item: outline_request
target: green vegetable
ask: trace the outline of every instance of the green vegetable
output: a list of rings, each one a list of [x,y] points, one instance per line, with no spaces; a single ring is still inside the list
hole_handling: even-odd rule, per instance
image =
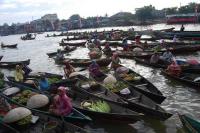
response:
[[[30,115],[22,119],[17,122],[18,125],[25,125],[30,123],[32,118],[32,115]]]
[[[55,83],[61,80],[58,78],[54,78],[56,77],[52,78],[48,78],[48,80],[50,84]]]

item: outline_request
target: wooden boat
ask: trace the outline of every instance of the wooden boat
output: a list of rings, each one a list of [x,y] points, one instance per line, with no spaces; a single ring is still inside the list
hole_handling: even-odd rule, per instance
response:
[[[45,108],[37,109],[30,108],[26,106],[26,102],[25,104],[21,103],[18,102],[20,101],[16,101],[12,99],[16,94],[11,95],[9,96],[6,95],[2,92],[6,90],[6,88],[1,90],[0,91],[0,95],[9,101],[13,103],[19,105],[17,106],[25,107],[31,110],[34,110],[41,113],[54,117],[60,118],[60,116],[57,116],[53,114],[48,111],[50,105],[47,105]],[[87,116],[84,115],[74,108],[73,107],[72,113],[66,116],[63,116],[63,119],[68,122],[81,123],[86,123],[91,122],[91,119]],[[44,93],[39,91],[39,90],[31,88],[27,86],[26,86],[16,83],[8,81],[5,81],[9,86],[16,87],[20,89],[20,91],[21,92],[17,93],[18,94],[23,91],[25,90],[29,90],[35,93],[41,94],[45,94]]]
[[[28,59],[23,61],[9,62],[2,62],[1,60],[0,64],[0,68],[5,68],[9,69],[17,67],[15,66],[17,65],[21,65],[22,64],[29,65],[30,63],[30,59]]]
[[[55,117],[50,116],[37,111],[38,110],[31,110],[32,114],[32,115],[40,117],[39,118],[39,120],[35,123],[31,123],[27,125],[21,125],[23,126],[17,125],[16,121],[15,123],[5,124],[1,119],[0,122],[1,127],[0,132],[3,133],[33,133],[37,132],[37,133],[41,132],[46,132],[50,131],[50,129],[44,126],[49,122],[53,122],[57,123],[57,125],[56,127],[51,129],[51,131],[53,133],[68,131],[71,133],[78,133],[76,132],[82,133],[86,133],[88,132],[84,129],[73,124],[62,120],[62,119]],[[2,118],[4,117],[6,112],[0,109],[1,110],[0,114],[0,118]],[[18,105],[14,104],[10,101],[9,100],[10,105],[14,108],[19,107]]]
[[[38,72],[34,73],[29,73],[28,78],[30,77],[31,78],[38,78],[43,76],[47,78],[55,78],[62,79],[63,77],[63,75],[51,73],[45,72]]]
[[[92,83],[94,83],[94,80],[92,80],[82,75],[79,75],[75,77],[78,78],[79,81],[77,82],[76,87],[75,89],[80,92],[86,93],[88,95],[93,95],[101,98],[107,101],[110,101],[122,104],[127,104],[127,102],[126,102],[122,99],[116,94],[110,91],[106,88],[100,84],[96,83],[95,84],[96,85],[92,85]]]
[[[64,42],[60,42],[59,45],[62,46],[78,46],[76,47],[81,46],[83,46],[84,47],[86,43],[86,41],[82,42],[78,42],[74,43]]]
[[[8,48],[17,48],[17,45],[19,44],[6,45],[2,43],[1,46],[3,48],[7,47]]]
[[[66,60],[71,62],[70,63],[70,64],[75,67],[88,67],[92,62],[92,60],[88,59],[66,59],[61,62],[56,62],[59,64],[64,64],[64,63]],[[107,66],[111,63],[111,59],[109,58],[104,58],[100,59],[96,59],[96,63],[101,67]]]
[[[161,64],[163,63],[159,62],[155,64],[150,63],[150,59],[145,59],[135,58],[133,59],[137,62],[136,63],[151,67],[156,68],[161,68],[166,69],[167,67],[167,65],[165,64]],[[198,65],[189,65],[183,66],[185,65],[180,65],[182,70],[182,71],[190,73],[200,73],[200,66]]]
[[[102,98],[96,97],[92,95],[83,94],[79,92],[73,91],[72,90],[73,94],[71,94],[71,97],[73,101],[73,107],[74,107],[81,112],[89,116],[94,120],[112,121],[113,123],[115,122],[120,123],[118,122],[125,123],[134,123],[139,120],[143,117],[143,115],[123,107],[118,104],[114,103],[115,102],[106,101],[106,102],[109,106],[111,108],[111,112],[108,113],[102,112],[93,111],[88,109],[84,108],[81,106],[84,101],[90,101],[95,102],[100,101],[104,101]]]
[[[34,37],[28,38],[24,36],[20,38],[22,39],[20,40],[25,40],[23,41],[28,40],[33,40],[37,37]]]
[[[182,115],[178,114],[180,119],[182,123],[184,128],[185,128],[188,133],[199,133],[200,131],[200,122],[186,115]]]
[[[119,74],[115,72],[115,76],[118,77],[116,78],[125,82],[129,85],[133,87],[134,89],[148,97],[155,102],[159,104],[160,104],[164,101],[166,97],[164,96],[163,95],[154,85],[141,75],[135,72],[131,69],[129,69],[129,72],[125,75],[127,76],[131,76],[131,79],[128,79],[125,77],[120,76]],[[139,79],[136,79],[136,77],[139,77]],[[135,77],[132,77],[133,76]]]
[[[135,54],[135,53],[131,51],[132,52],[119,52],[118,55],[120,58],[126,58],[130,59],[139,58],[150,58],[153,54],[153,52],[141,52],[137,54]]]
[[[200,81],[196,81],[195,83],[195,78],[196,80],[199,76],[200,78],[200,75],[199,74],[195,74],[182,72],[180,76],[178,77],[179,76],[170,75],[170,74],[165,71],[167,70],[163,70],[161,71],[162,73],[163,74],[171,78],[181,82],[187,85],[192,86],[198,90],[199,90],[200,85]]]
[[[165,120],[172,116],[173,115],[167,112],[157,104],[149,98],[144,95],[136,90],[132,87],[127,85],[124,86],[128,86],[129,91],[130,89],[130,94],[126,95],[121,94],[119,91],[115,92],[117,94],[124,100],[128,102],[128,104],[124,104],[124,106],[130,109],[144,114],[156,119]],[[103,84],[103,81],[105,77],[108,77],[105,75],[100,78],[95,78],[90,75],[94,80],[101,84]],[[126,84],[123,81],[121,82],[124,84]]]
[[[1,60],[3,57],[4,56],[0,56],[0,62]]]
[[[68,53],[73,51],[78,47],[71,47],[70,49],[66,50],[61,50],[62,55],[63,54]],[[50,52],[52,53],[47,53],[48,56],[51,57],[56,55],[58,53],[56,52]]]

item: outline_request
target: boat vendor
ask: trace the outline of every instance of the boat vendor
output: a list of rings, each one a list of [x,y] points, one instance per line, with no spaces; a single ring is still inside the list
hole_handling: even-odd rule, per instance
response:
[[[63,62],[65,63],[65,67],[63,68],[64,72],[66,78],[69,78],[69,75],[74,72],[75,72],[75,70],[72,65],[70,65],[69,61],[65,61],[67,62]]]
[[[57,51],[56,59],[59,60],[63,60],[64,58],[64,56],[61,50],[59,48]]]
[[[163,62],[167,64],[171,64],[174,57],[172,53],[171,54],[169,47],[166,52],[164,52],[162,56],[160,58]]]
[[[174,35],[173,40],[174,43],[178,42],[177,41],[177,37],[178,36]]]
[[[41,78],[39,82],[39,89],[42,91],[47,91],[51,88],[50,87],[48,80],[44,77],[46,76],[41,76]]]
[[[116,53],[113,53],[111,65],[111,69],[112,67],[115,71],[116,67],[117,69],[118,67],[121,62],[118,56],[118,53],[114,52]]]
[[[21,67],[24,73],[24,77],[26,78],[29,74],[31,71],[32,73],[32,69],[29,68],[26,64],[22,63],[20,67]]]
[[[24,80],[24,71],[23,71],[21,66],[20,65],[16,65],[15,74],[14,72],[15,81],[19,82],[23,82]]]
[[[182,31],[183,32],[185,28],[183,25],[183,23],[180,29],[180,31]]]
[[[172,61],[172,62],[168,67],[166,71],[168,72],[166,73],[170,73],[168,74],[179,77],[182,71],[181,72],[181,67],[175,62],[177,61]]]
[[[124,38],[122,42],[123,47],[123,51],[129,51],[129,48],[127,38]]]
[[[72,107],[71,100],[66,94],[66,89],[68,88],[63,87],[59,87],[57,90],[57,94],[53,99],[53,103],[54,104],[50,105],[50,107],[49,111],[54,114],[60,116],[65,116],[70,114],[72,110]]]
[[[106,43],[104,49],[102,51],[107,54],[110,54],[112,51],[109,45],[109,43]]]
[[[0,109],[1,113],[3,111],[5,111],[5,113],[12,109],[11,105],[10,105],[4,97],[0,96]]]
[[[95,47],[98,47],[101,51],[101,42],[100,41],[96,36],[93,42],[95,45]]]
[[[91,76],[96,77],[102,77],[103,75],[103,74],[100,69],[100,67],[96,62],[94,59],[92,62],[92,64],[90,64],[89,68],[89,72]]]
[[[160,57],[158,53],[159,52],[155,52],[151,57],[150,60],[150,64],[155,64],[159,62]]]

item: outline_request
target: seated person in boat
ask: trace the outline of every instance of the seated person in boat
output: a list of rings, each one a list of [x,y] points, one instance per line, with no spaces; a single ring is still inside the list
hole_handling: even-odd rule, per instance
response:
[[[126,38],[124,39],[123,39],[122,43],[123,47],[123,51],[129,51],[129,48],[128,43]]]
[[[59,49],[58,48],[56,58],[59,62],[59,60],[63,60],[64,58],[64,56],[61,50]]]
[[[151,56],[150,60],[150,64],[155,64],[159,62],[160,57],[158,53],[156,52]]]
[[[100,70],[100,66],[97,64],[95,60],[93,60],[91,65],[90,63],[89,69],[89,72],[91,76],[96,77],[102,77],[103,75],[103,74]]]
[[[0,96],[0,111],[5,111],[6,112],[12,109],[11,105],[10,105],[4,97]]]
[[[64,116],[69,115],[72,111],[72,107],[71,100],[66,94],[66,88],[64,87],[60,87],[56,90],[58,91],[57,95],[53,98],[53,103],[50,107],[49,111],[54,114],[60,116]]]
[[[174,43],[178,42],[177,41],[177,37],[178,36],[174,35],[173,40]]]
[[[118,53],[114,52],[116,53],[113,53],[111,65],[111,68],[115,69],[114,70],[119,67],[119,65],[121,62],[118,56]]]
[[[64,70],[65,77],[69,78],[69,75],[74,72],[75,72],[75,70],[72,65],[70,65],[69,61],[66,61],[65,63],[65,67],[63,68]]]
[[[71,49],[70,46],[66,45],[64,49],[65,50],[70,50]]]
[[[135,38],[135,43],[137,44],[141,44],[140,40],[141,36],[136,33]]]
[[[110,54],[112,51],[109,45],[109,43],[106,43],[104,49],[102,51],[106,54]]]
[[[184,31],[185,27],[184,28],[183,23],[180,29],[180,31]]]
[[[175,62],[177,61],[173,61],[168,67],[166,71],[167,71],[168,74],[179,77],[182,71],[181,72],[181,67]]]
[[[22,63],[21,66],[22,69],[24,73],[24,77],[27,77],[28,76],[31,71],[32,73],[32,71],[27,65]]]
[[[99,39],[98,40],[96,36],[93,42],[95,45],[95,47],[98,47],[101,51],[101,43]]]
[[[166,52],[164,52],[162,56],[160,58],[163,62],[167,64],[171,64],[174,57],[172,53],[171,54],[169,47]]]
[[[50,87],[48,80],[43,76],[42,76],[39,82],[39,89],[42,91],[47,91],[51,88]]]
[[[15,80],[15,81],[19,82],[23,82],[24,80],[24,71],[23,71],[21,66],[20,65],[16,65],[16,69],[14,74]]]
[[[97,47],[99,46],[95,46],[95,48],[91,49],[92,50],[88,53],[91,59],[96,59],[101,57],[102,55],[102,51]]]

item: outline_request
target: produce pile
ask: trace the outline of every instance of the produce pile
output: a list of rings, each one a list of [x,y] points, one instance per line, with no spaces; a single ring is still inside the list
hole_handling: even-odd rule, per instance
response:
[[[18,125],[25,125],[30,123],[32,119],[32,115],[30,115],[22,119],[17,122]]]
[[[60,79],[55,77],[51,78],[48,78],[48,80],[50,84],[55,83],[59,81],[60,81]]]
[[[12,97],[12,101],[13,100],[21,104],[24,104],[25,105],[30,97],[38,93],[33,92],[30,90],[25,90],[23,91],[22,92],[17,94],[16,96]]]
[[[81,105],[82,107],[87,109],[91,111],[101,112],[106,113],[110,113],[111,111],[111,109],[107,102],[103,101],[97,101],[95,102],[91,101],[89,102],[85,102]]]
[[[124,83],[125,82],[120,81],[118,81],[114,84],[105,84],[104,86],[108,89],[113,92],[118,92],[123,89],[128,87],[129,86]]]
[[[133,73],[129,74],[124,74],[119,76],[122,77],[124,80],[129,81],[137,81],[141,79],[141,77],[137,75],[136,75]]]

